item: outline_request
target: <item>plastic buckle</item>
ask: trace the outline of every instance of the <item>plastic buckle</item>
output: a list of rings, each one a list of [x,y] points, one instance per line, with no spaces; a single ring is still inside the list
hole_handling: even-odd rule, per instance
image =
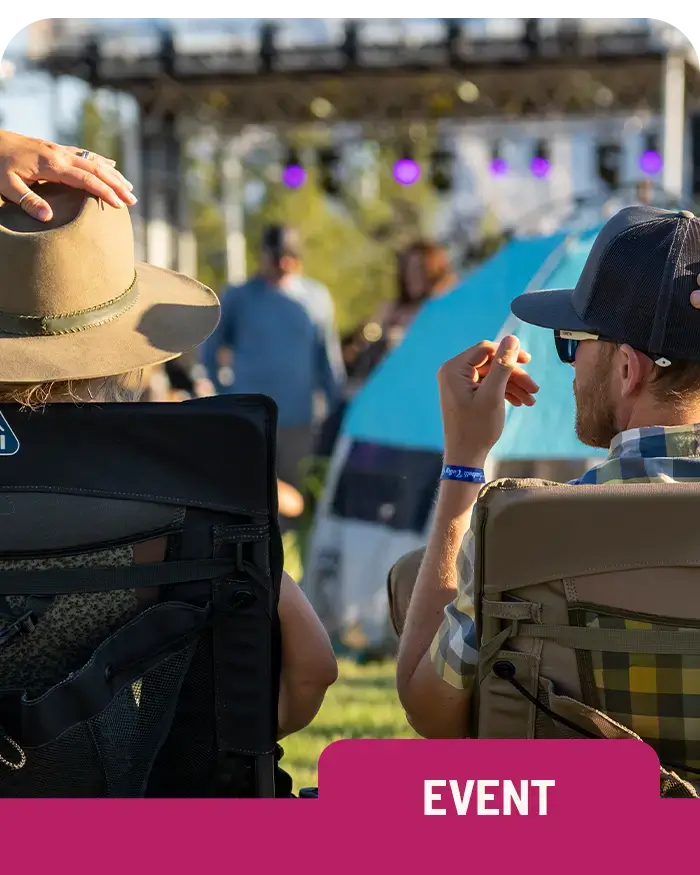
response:
[[[30,632],[34,630],[36,626],[36,620],[33,611],[29,610],[17,617],[12,624],[4,629],[0,630],[0,646],[3,646],[15,637],[15,636],[23,631]]]

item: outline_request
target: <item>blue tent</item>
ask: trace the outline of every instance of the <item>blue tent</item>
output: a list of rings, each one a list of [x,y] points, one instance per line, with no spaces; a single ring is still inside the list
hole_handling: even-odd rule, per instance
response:
[[[599,227],[576,234],[562,234],[513,240],[446,296],[426,305],[414,322],[401,345],[388,356],[353,402],[344,423],[343,435],[351,440],[396,447],[442,452],[442,434],[436,378],[437,370],[444,361],[482,339],[494,339],[505,331],[516,333],[533,358],[528,370],[541,388],[535,408],[508,408],[505,431],[493,453],[496,459],[573,459],[594,457],[597,453],[579,442],[574,432],[573,371],[559,362],[550,331],[523,324],[510,316],[510,301],[526,289],[568,287],[575,285]]]

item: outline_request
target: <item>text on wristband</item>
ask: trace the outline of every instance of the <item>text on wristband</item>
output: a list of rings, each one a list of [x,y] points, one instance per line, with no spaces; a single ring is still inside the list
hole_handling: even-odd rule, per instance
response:
[[[476,468],[460,466],[444,465],[442,470],[441,477],[442,480],[453,480],[465,482],[480,483],[485,483],[485,474],[484,470],[480,468]]]

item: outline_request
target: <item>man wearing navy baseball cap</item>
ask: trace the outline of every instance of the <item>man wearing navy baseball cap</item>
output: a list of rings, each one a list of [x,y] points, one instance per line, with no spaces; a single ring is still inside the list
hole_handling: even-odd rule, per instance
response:
[[[622,210],[605,225],[597,237],[575,289],[538,291],[518,296],[512,303],[513,313],[522,320],[551,330],[561,360],[575,368],[576,433],[585,444],[609,449],[608,459],[573,484],[700,481],[700,311],[696,304],[700,282],[700,220],[691,214],[637,206]],[[503,431],[506,399],[516,405],[533,405],[538,388],[520,366],[531,359],[513,335],[496,344],[485,340],[443,365],[438,376],[445,440],[445,461],[431,533],[410,600],[401,592],[392,592],[391,605],[409,605],[404,617],[393,618],[400,637],[397,676],[399,694],[412,726],[425,737],[466,737],[479,644],[474,624],[474,539],[470,526],[471,513],[484,479],[484,462]],[[675,743],[700,747],[700,720],[686,720],[687,713],[671,714]],[[402,559],[390,577],[390,589],[401,577],[401,568],[411,565]],[[682,695],[681,707],[699,707],[700,697]],[[654,689],[652,699],[658,703],[663,689]]]

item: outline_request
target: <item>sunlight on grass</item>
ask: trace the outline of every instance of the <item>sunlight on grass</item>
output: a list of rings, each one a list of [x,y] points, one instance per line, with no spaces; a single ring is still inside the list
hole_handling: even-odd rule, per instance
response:
[[[406,720],[396,694],[394,677],[395,665],[393,661],[365,666],[358,666],[346,660],[340,660],[340,678],[329,691],[320,713],[309,727],[281,742],[286,753],[280,765],[292,776],[296,793],[301,787],[317,786],[317,763],[322,750],[335,740],[346,738],[409,738],[416,737]]]
[[[361,666],[349,660],[339,660],[339,680],[329,691],[319,714],[308,728],[282,741],[285,754],[280,765],[292,776],[295,794],[303,787],[318,786],[317,767],[321,751],[335,740],[353,738],[412,738],[417,737],[406,720],[398,699],[395,686],[395,664],[393,660]],[[302,548],[299,533],[286,533],[283,538],[286,570],[294,580],[302,580]]]
[[[283,535],[284,563],[284,569],[297,583],[301,580],[303,568],[302,567],[301,553],[298,541],[298,535],[294,532],[288,532]]]

